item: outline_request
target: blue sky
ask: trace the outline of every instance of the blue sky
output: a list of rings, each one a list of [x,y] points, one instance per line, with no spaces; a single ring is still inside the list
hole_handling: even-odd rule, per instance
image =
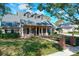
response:
[[[29,6],[27,5],[32,6],[32,8],[32,10],[31,8],[32,12],[37,13],[39,13],[39,9],[38,11],[37,6],[40,4],[36,3],[31,4],[19,3],[10,3],[5,6],[11,7],[10,8],[12,13],[15,14],[17,13],[17,11],[25,12],[29,10],[29,9],[26,8],[26,6]],[[57,21],[57,18],[53,16],[53,18],[52,16],[50,21],[54,23],[55,22]],[[43,10],[41,13],[50,17],[50,14]]]

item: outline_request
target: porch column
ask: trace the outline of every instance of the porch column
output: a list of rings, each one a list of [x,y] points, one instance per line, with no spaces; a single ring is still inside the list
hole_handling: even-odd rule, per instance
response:
[[[37,34],[37,26],[36,28],[36,36]]]
[[[31,27],[29,27],[29,33],[31,36]]]
[[[27,35],[27,26],[24,31],[25,31],[24,34],[25,38]]]
[[[41,28],[41,34],[43,37],[43,28]]]
[[[2,29],[2,33],[5,34],[5,29]]]
[[[50,28],[50,35],[52,35],[52,28]]]
[[[23,39],[24,35],[23,26],[21,29],[21,36]]]
[[[47,32],[48,28],[46,26],[46,36],[48,36],[48,30]]]

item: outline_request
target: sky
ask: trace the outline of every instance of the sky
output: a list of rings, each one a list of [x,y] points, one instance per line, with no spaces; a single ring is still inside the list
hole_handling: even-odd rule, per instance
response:
[[[18,11],[23,12],[27,12],[27,11],[39,14],[43,14],[49,16],[50,18],[50,14],[48,13],[44,10],[40,12],[37,8],[39,4],[40,3],[28,3],[30,4],[22,3],[10,3],[6,5],[6,6],[10,7],[11,11],[11,13],[16,14],[17,12]],[[58,19],[56,17],[52,16],[50,22],[55,23]],[[29,6],[33,8],[30,10],[29,11]]]

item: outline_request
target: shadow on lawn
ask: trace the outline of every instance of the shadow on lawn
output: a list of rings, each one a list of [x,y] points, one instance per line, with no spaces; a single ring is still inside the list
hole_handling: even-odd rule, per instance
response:
[[[58,51],[62,51],[63,49],[59,44],[55,43],[51,45],[53,46],[51,47],[55,47]]]

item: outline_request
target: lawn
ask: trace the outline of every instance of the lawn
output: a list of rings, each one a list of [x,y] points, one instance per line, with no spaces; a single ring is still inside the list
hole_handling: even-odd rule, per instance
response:
[[[74,34],[72,33],[76,34],[79,34],[79,32],[73,31],[75,32],[68,32],[68,34]]]
[[[79,52],[75,53],[77,54],[71,55],[74,56],[79,56]]]
[[[32,38],[24,39],[0,39],[0,55],[7,56],[35,56],[46,55],[57,52],[58,51],[62,50],[62,49],[59,45],[54,43],[55,42],[51,42],[47,40],[37,37],[30,37]]]

